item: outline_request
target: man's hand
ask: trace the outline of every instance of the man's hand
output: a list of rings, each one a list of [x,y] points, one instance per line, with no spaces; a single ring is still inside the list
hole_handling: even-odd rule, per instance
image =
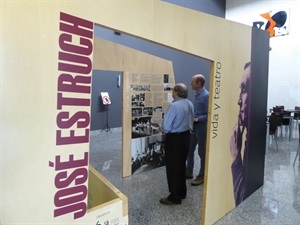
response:
[[[238,154],[240,154],[242,145],[242,135],[243,131],[238,124],[236,124],[233,130],[230,142],[230,150],[233,161],[235,160]]]

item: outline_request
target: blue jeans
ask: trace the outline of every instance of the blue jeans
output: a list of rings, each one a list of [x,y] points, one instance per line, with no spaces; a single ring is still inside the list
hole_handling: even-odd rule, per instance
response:
[[[200,122],[198,123],[194,123],[193,126],[193,132],[190,136],[190,146],[188,155],[187,160],[187,165],[186,169],[189,174],[193,174],[194,162],[194,152],[196,148],[197,144],[198,144],[198,154],[200,158],[201,162],[199,174],[197,175],[202,176],[204,175],[205,163],[206,142],[207,124],[207,123]]]

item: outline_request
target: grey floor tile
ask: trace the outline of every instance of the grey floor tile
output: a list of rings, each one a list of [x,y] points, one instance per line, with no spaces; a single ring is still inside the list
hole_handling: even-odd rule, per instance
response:
[[[203,185],[194,187],[190,185],[191,180],[187,181],[188,194],[186,199],[183,200],[181,205],[167,206],[159,204],[159,199],[168,195],[165,167],[162,167],[124,178],[121,176],[122,154],[121,150],[122,142],[121,128],[107,132],[93,131],[91,135],[90,146],[90,164],[94,167],[115,186],[128,197],[129,205],[129,225],[199,225],[201,220],[201,213],[202,191]],[[274,140],[267,137],[267,144],[265,164],[265,174],[264,185],[248,198],[216,223],[216,225],[300,225],[300,163],[298,159],[294,168],[293,165],[294,159],[299,145],[298,140],[298,135],[294,132],[290,141],[284,128],[278,137],[278,152]],[[196,160],[194,175],[199,168],[199,160]],[[196,153],[194,157],[198,157]]]

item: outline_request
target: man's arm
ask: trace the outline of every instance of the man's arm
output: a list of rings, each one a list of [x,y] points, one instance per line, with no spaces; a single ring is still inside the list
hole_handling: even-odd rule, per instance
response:
[[[161,128],[164,133],[169,133],[172,129],[173,122],[175,118],[176,114],[175,109],[175,107],[171,104],[166,111],[165,115],[164,113],[164,118],[162,122],[162,126]]]
[[[242,138],[243,132],[244,130],[240,128],[239,124],[236,124],[236,125],[233,130],[230,143],[230,150],[233,162],[231,166],[233,182],[234,193],[235,201],[236,205],[240,204],[243,200],[245,191],[244,181],[243,168],[243,164],[241,156]]]
[[[207,121],[208,113],[208,106],[209,98],[209,94],[208,94],[202,98],[204,98],[204,108],[205,114],[201,115],[198,119],[198,121]]]
[[[230,142],[230,150],[233,162],[236,159],[237,155],[241,153],[242,141],[242,135],[243,129],[242,131],[239,125],[240,124],[236,124],[233,130]]]

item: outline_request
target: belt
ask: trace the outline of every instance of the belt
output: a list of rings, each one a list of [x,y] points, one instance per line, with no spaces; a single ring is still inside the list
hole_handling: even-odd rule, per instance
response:
[[[169,133],[166,133],[166,135],[178,135],[188,133],[186,132],[190,133],[190,130],[186,130],[188,131],[181,132],[177,132],[171,133],[173,132]]]

